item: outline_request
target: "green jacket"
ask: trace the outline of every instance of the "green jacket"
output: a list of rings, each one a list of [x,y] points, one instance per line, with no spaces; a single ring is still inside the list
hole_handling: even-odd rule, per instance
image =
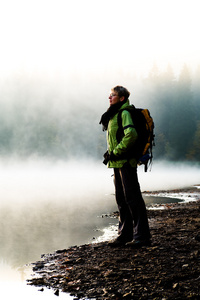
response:
[[[116,136],[119,125],[118,127],[118,121],[117,119],[118,113],[114,115],[114,117],[110,120],[108,124],[107,135],[107,141],[109,154],[112,150],[114,154],[114,155],[118,156],[124,153],[131,147],[132,147],[137,139],[138,135],[136,131],[132,126],[134,125],[130,114],[128,111],[124,110],[122,113],[122,127],[125,128],[124,131],[124,136],[120,142],[118,144]],[[128,160],[126,159],[123,159],[115,161],[109,161],[108,163],[108,167],[111,168],[120,168],[128,161],[132,167],[137,167],[137,160],[134,158]],[[119,110],[123,109],[129,105],[129,100],[128,99],[125,104],[123,104],[121,108]],[[129,126],[132,125],[131,127]]]

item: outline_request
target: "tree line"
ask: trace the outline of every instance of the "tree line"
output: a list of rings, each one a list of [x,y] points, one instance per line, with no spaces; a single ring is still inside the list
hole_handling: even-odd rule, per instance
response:
[[[145,79],[144,83],[148,88],[149,86],[148,93],[151,105],[151,111],[155,121],[156,144],[155,151],[155,155],[158,159],[162,158],[174,161],[200,161],[200,67],[198,67],[193,77],[186,64],[184,66],[178,78],[174,77],[172,68],[169,66],[166,72],[160,73],[159,72],[155,65],[148,77]]]
[[[37,88],[37,93],[26,83],[20,85],[12,82],[9,89],[1,89],[1,97],[5,98],[0,100],[0,156],[10,156],[14,155],[24,157],[35,155],[45,157],[68,159],[72,157],[80,158],[87,157],[102,159],[102,155],[106,150],[106,137],[99,124],[100,116],[104,111],[98,105],[102,100],[102,96],[88,103],[87,99],[82,99],[77,104],[77,99],[80,95],[70,95],[69,100],[66,94],[60,102],[56,99],[63,96],[49,90],[40,100],[40,93]],[[142,79],[137,90],[136,106],[140,105],[149,108],[155,123],[155,138],[154,159],[165,159],[173,161],[191,161],[200,162],[200,66],[193,75],[185,64],[177,79],[174,75],[170,65],[166,71],[160,73],[156,66],[154,66],[147,77]],[[99,94],[94,91],[94,95]]]

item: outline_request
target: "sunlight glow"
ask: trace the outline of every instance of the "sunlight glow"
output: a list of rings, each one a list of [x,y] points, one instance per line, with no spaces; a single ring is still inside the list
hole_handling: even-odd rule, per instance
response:
[[[156,0],[148,1],[144,0],[140,1],[126,0],[122,2],[113,0],[105,1],[77,0],[73,1],[21,0],[17,1],[9,0],[0,2],[0,34],[1,44],[0,57],[1,71],[8,74],[14,71],[25,72],[23,71],[36,72],[44,71],[49,72],[75,70],[95,70],[112,67],[116,64],[120,64],[126,68],[130,68],[130,64],[138,70],[148,68],[156,61],[158,65],[169,64],[198,63],[200,48],[198,41],[199,18],[198,13],[199,2],[195,0],[187,1],[162,1]]]

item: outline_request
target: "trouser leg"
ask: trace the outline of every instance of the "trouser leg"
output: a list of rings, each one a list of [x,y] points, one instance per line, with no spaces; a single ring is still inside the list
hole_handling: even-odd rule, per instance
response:
[[[130,216],[134,225],[130,226],[130,228],[134,228],[133,235],[134,239],[149,239],[150,237],[149,225],[148,222],[146,208],[141,192],[140,187],[138,180],[137,173],[137,168],[132,168],[129,164],[125,164],[121,169],[118,169],[119,178],[121,182],[122,189],[120,188],[121,194],[116,195],[117,204],[123,202],[122,209],[118,204],[118,206],[122,211],[119,215],[125,215],[129,210],[129,213],[127,214],[129,222],[124,223],[124,231],[130,223]],[[123,217],[122,222],[122,226],[126,219],[126,217]],[[122,195],[122,191],[123,189],[123,197]],[[116,191],[118,188],[116,186]],[[126,210],[123,208],[126,207]],[[125,206],[124,201],[126,204]],[[125,225],[126,224],[126,228]]]
[[[118,168],[114,169],[115,194],[119,212],[119,219],[118,234],[120,239],[127,241],[131,241],[133,238],[133,219],[129,208],[126,202],[120,172]]]

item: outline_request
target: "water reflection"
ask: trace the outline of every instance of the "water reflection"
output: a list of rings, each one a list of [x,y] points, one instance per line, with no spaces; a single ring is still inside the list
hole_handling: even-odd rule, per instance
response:
[[[149,196],[149,195],[147,196],[143,195],[143,197],[145,201],[147,208],[150,207],[154,206],[155,205],[160,205],[170,203],[175,203],[183,201],[180,199],[176,199],[171,197],[170,199],[170,197],[154,196]]]
[[[62,249],[77,244],[81,244],[92,239],[94,235],[100,235],[98,231],[94,232],[95,228],[100,228],[105,225],[105,220],[97,217],[100,211],[87,211],[82,208],[76,212],[72,212],[69,208],[68,203],[62,204],[54,203],[38,203],[34,205],[21,205],[20,208],[12,206],[6,205],[1,206],[0,213],[1,226],[0,227],[0,237],[1,241],[0,248],[0,257],[5,261],[12,265],[12,267],[16,268],[39,258],[42,253],[48,253],[57,249]]]
[[[37,260],[42,253],[48,253],[58,249],[62,249],[77,244],[83,244],[90,241],[101,234],[100,229],[107,226],[112,220],[105,218],[98,217],[101,213],[105,213],[101,209],[97,210],[89,210],[82,207],[76,211],[69,210],[68,202],[65,203],[46,203],[26,204],[16,207],[8,204],[1,205],[0,214],[1,225],[0,228],[0,257],[5,261],[9,263],[12,267],[16,268],[30,262]],[[149,205],[153,203],[164,203],[175,202],[178,200],[167,198],[149,197],[145,197],[145,202]],[[115,208],[114,203],[114,199],[109,201],[114,204],[110,206],[110,211]],[[115,198],[111,194],[109,198]]]
[[[115,204],[109,192],[106,196],[108,184],[105,182],[110,180],[111,186],[112,184],[109,173],[107,178],[99,169],[95,170],[93,166],[87,165],[87,173],[85,166],[76,163],[72,166],[68,164],[64,164],[26,163],[22,163],[2,164],[0,170],[0,177],[1,181],[0,190],[0,282],[2,287],[1,294],[4,288],[7,298],[10,294],[12,289],[5,290],[6,284],[12,286],[16,289],[16,284],[23,283],[27,278],[31,278],[26,273],[31,271],[24,266],[40,259],[42,253],[48,253],[74,245],[80,245],[91,241],[101,234],[100,229],[108,225],[109,220],[96,217],[103,213],[113,211]],[[20,291],[21,299],[27,299],[24,294]]]
[[[102,234],[101,230],[105,226],[107,226],[113,221],[106,218],[97,217],[102,211],[90,210],[82,208],[75,212],[69,208],[69,204],[66,200],[66,203],[31,203],[15,206],[7,204],[1,205],[0,212],[0,241],[0,283],[2,286],[1,293],[5,292],[8,299],[12,299],[10,287],[14,288],[16,293],[20,293],[22,299],[26,299],[28,291],[26,287],[22,284],[29,276],[31,269],[24,265],[40,259],[42,253],[49,253],[59,249],[67,248],[72,245],[78,245],[90,242]],[[49,293],[45,292],[42,299],[49,299]],[[29,291],[32,295],[32,288]],[[5,288],[9,285],[9,289]]]

